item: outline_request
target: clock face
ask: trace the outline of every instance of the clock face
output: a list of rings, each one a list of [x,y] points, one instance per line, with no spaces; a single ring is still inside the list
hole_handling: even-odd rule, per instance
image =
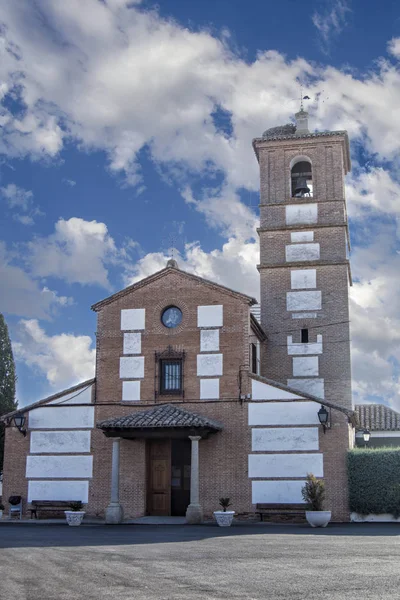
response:
[[[176,327],[181,323],[182,319],[182,313],[180,309],[174,306],[169,306],[171,307],[166,308],[162,314],[161,320],[164,325],[168,328],[172,328]]]

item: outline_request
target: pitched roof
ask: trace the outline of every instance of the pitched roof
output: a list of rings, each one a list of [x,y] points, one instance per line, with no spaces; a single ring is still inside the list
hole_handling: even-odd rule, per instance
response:
[[[147,410],[134,413],[129,415],[106,420],[97,423],[96,427],[103,430],[118,429],[143,429],[166,428],[194,428],[218,431],[222,429],[222,425],[218,422],[185,410],[177,406],[169,404],[164,404]]]
[[[94,384],[97,379],[93,378],[56,393],[50,396],[26,406],[17,409],[9,413],[5,414],[0,417],[0,422],[8,419],[16,414],[23,413],[46,404],[66,395],[71,394],[76,391],[78,396],[81,393],[87,388]]]
[[[181,270],[177,266],[176,261],[168,261],[167,267],[131,285],[100,301],[92,305],[91,309],[96,311],[118,299],[170,273],[175,272],[187,278],[217,289],[223,292],[244,300],[250,305],[257,304],[257,300],[254,298],[240,292],[231,289],[222,285]]]
[[[360,429],[368,429],[371,431],[396,431],[400,430],[400,413],[399,413],[387,406],[382,404],[360,404],[355,406],[355,410],[358,420]]]

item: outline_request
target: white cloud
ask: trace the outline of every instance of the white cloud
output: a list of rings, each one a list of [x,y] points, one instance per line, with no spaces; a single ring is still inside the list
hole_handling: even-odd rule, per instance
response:
[[[58,307],[67,305],[72,303],[72,299],[64,296],[60,296],[55,292],[47,288],[42,286],[19,267],[13,264],[13,258],[7,251],[4,243],[0,241],[0,312],[29,318],[34,317],[43,319],[47,319],[54,315]]]
[[[399,58],[400,58],[400,38],[393,38],[388,44],[388,50],[394,57]]]
[[[328,52],[330,43],[333,37],[339,35],[347,24],[347,15],[351,10],[347,1],[348,0],[334,0],[328,4],[330,4],[329,8],[323,14],[315,12],[312,17],[312,21],[319,33],[323,42],[322,47],[325,52]]]
[[[53,386],[62,387],[67,387],[94,376],[95,352],[92,339],[88,336],[65,333],[53,335],[47,335],[35,318],[30,320],[23,320],[19,321],[18,341],[13,343],[13,348],[16,360],[24,363],[46,377],[47,381]]]
[[[29,209],[33,199],[33,194],[31,190],[27,190],[23,188],[19,187],[15,184],[9,184],[5,187],[1,187],[0,190],[1,194],[6,201],[10,208],[14,208],[18,207],[25,211]]]
[[[13,183],[12,183],[0,188],[0,194],[7,204],[12,213],[12,218],[24,225],[34,225],[34,216],[43,215],[39,208],[33,204],[33,192],[20,187]],[[20,212],[13,212],[15,211],[22,211]]]
[[[380,167],[372,167],[369,171],[362,170],[353,176],[349,178],[346,188],[346,192],[349,214],[353,218],[364,218],[372,215],[383,214],[395,216],[400,214],[400,184],[392,178],[391,174],[386,170]]]
[[[62,279],[70,283],[91,284],[97,284],[109,288],[107,264],[112,264],[117,260],[118,252],[105,224],[97,221],[87,221],[74,217],[68,220],[60,219],[55,226],[55,232],[47,237],[43,238],[38,237],[27,244],[26,260],[30,267],[32,274],[36,277],[44,277],[51,276]]]
[[[398,275],[400,271],[400,257],[395,224],[381,225],[379,235],[366,245],[355,250],[352,259],[352,269],[357,278],[350,292],[351,335],[352,343],[353,375],[353,387],[357,402],[376,396],[381,398],[400,410],[400,382],[398,373],[400,362],[400,280]]]
[[[232,236],[223,246],[221,250],[216,249],[208,253],[203,250],[198,242],[186,244],[183,256],[175,252],[175,256],[179,267],[183,270],[252,296],[259,298],[259,278],[256,266],[259,261],[259,248],[258,243],[251,242],[245,243]],[[137,262],[133,267],[128,267],[125,276],[125,283],[128,285],[150,275],[159,270],[165,268],[169,257],[159,252],[148,254]]]

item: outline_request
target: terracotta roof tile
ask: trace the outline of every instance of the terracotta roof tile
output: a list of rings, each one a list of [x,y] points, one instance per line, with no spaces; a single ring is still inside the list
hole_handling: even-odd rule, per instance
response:
[[[222,425],[218,422],[169,404],[164,404],[148,410],[138,412],[125,416],[107,420],[97,423],[97,428],[105,430],[114,429],[142,429],[165,428],[205,428],[217,431],[222,429]]]
[[[371,431],[393,431],[400,430],[400,414],[384,404],[360,404],[355,406],[355,410],[358,420],[360,428],[364,429],[368,429]]]

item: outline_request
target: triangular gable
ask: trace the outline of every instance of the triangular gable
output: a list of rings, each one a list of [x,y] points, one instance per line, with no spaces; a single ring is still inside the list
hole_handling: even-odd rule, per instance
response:
[[[229,295],[243,300],[250,305],[257,304],[257,300],[245,294],[236,291],[222,285],[181,270],[174,266],[167,266],[167,267],[139,281],[92,305],[91,309],[95,311],[99,310],[104,306],[111,303],[120,298],[163,277],[172,273],[178,274],[183,277],[200,283]]]
[[[248,373],[252,382],[252,400],[256,401],[263,400],[273,400],[277,401],[284,400],[298,400],[302,401],[306,400],[310,400],[314,402],[339,411],[346,414],[352,424],[355,425],[357,422],[356,416],[354,411],[308,393],[302,392],[301,395],[294,389],[286,385],[280,383],[252,373]],[[253,396],[254,391],[255,396]]]
[[[11,418],[16,414],[24,413],[36,408],[46,405],[57,404],[64,404],[68,405],[73,404],[85,403],[90,404],[86,400],[78,401],[78,398],[84,393],[86,389],[92,388],[95,383],[95,378],[92,378],[74,386],[66,389],[29,405],[17,409],[0,417],[0,421],[5,421]]]

